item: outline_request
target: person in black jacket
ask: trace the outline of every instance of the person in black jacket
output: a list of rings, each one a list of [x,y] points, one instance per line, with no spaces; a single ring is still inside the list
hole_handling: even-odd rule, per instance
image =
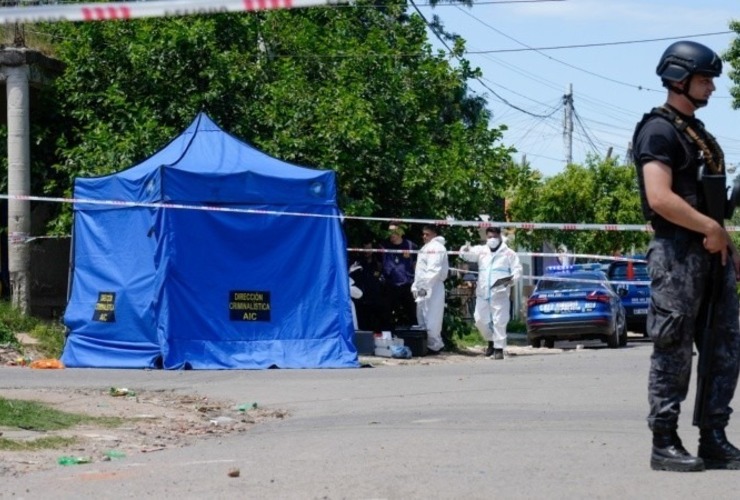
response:
[[[366,251],[359,259],[355,261],[350,269],[350,277],[354,280],[355,284],[362,292],[362,297],[355,301],[357,314],[358,328],[365,331],[379,332],[387,329],[390,323],[389,312],[383,293],[382,274],[382,264],[378,254],[371,251],[375,245],[371,240],[362,245]]]
[[[715,88],[713,79],[721,74],[722,64],[718,55],[706,46],[690,41],[680,41],[669,46],[661,57],[656,71],[668,91],[666,103],[647,114],[635,129],[633,152],[644,215],[652,224],[654,235],[647,252],[648,268],[651,280],[651,300],[648,311],[647,329],[653,343],[648,390],[650,408],[648,423],[653,435],[651,466],[655,470],[700,471],[706,468],[740,469],[740,450],[728,442],[725,431],[732,410],[729,406],[737,385],[740,360],[740,328],[736,279],[740,270],[740,258],[723,226],[709,214],[702,176],[708,174],[725,177],[724,156],[715,139],[695,116],[695,111],[706,105]],[[711,353],[700,352],[700,356],[711,355],[712,362],[703,421],[700,425],[698,456],[692,456],[684,447],[677,433],[680,405],[687,396],[692,368],[692,349],[695,341],[700,350],[712,280],[710,271],[713,255],[718,256],[722,263],[719,299],[715,303],[713,320],[718,327]]]

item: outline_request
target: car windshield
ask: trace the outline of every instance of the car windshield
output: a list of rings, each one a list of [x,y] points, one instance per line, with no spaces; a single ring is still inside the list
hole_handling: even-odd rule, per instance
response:
[[[633,278],[628,278],[628,264],[621,264],[613,266],[610,273],[611,279],[616,280],[627,280],[632,279],[640,281],[649,281],[649,277],[646,263],[633,263]]]
[[[573,273],[571,274],[559,274],[553,276],[564,280],[549,280],[546,276],[541,279],[537,286],[537,291],[544,292],[558,290],[582,290],[607,289],[603,285],[604,275],[593,273]],[[574,281],[579,279],[585,281]]]

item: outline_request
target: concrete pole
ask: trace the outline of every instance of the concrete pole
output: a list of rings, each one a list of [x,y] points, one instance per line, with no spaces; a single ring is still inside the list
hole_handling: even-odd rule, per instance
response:
[[[563,96],[564,108],[564,132],[563,130],[565,149],[565,156],[566,164],[568,165],[572,164],[573,158],[572,152],[573,140],[573,87],[571,83],[568,89],[568,93]]]
[[[11,198],[18,195],[29,196],[31,181],[29,103],[29,69],[27,65],[12,67],[3,67],[2,71],[5,77],[7,101],[8,148],[8,193],[11,197],[8,201],[8,236],[9,240],[8,267],[13,306],[25,314],[30,313],[30,250],[27,243],[31,227],[30,201]]]

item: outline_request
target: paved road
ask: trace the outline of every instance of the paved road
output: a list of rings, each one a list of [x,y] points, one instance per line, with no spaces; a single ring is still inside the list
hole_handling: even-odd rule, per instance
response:
[[[516,356],[501,362],[477,358],[467,363],[412,366],[389,366],[349,370],[194,371],[183,372],[99,370],[36,371],[0,368],[0,394],[4,388],[93,387],[124,386],[141,390],[168,389],[238,402],[257,401],[261,406],[290,410],[290,418],[267,422],[241,434],[222,439],[206,439],[191,447],[167,450],[116,461],[0,478],[0,498],[156,498],[403,499],[595,499],[654,499],[737,498],[740,471],[715,471],[687,474],[650,471],[648,464],[650,436],[646,426],[646,375],[651,344],[632,341],[625,349],[588,348],[555,355]],[[695,451],[697,431],[690,426],[690,407],[686,407],[680,430],[688,449]],[[740,424],[736,419],[727,431],[731,439],[740,444]],[[230,479],[226,471],[238,466],[242,476]]]

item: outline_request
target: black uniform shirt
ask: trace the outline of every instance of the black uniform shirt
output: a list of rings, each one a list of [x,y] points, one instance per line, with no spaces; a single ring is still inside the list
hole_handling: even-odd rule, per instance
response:
[[[644,185],[643,165],[651,161],[658,161],[670,167],[672,172],[672,190],[695,208],[699,207],[700,187],[698,179],[700,164],[697,160],[698,151],[676,127],[664,117],[658,116],[652,116],[642,126],[636,135],[634,147],[634,156],[644,214],[651,222],[655,230],[666,228],[675,228],[676,226],[650,210],[647,204]],[[701,126],[697,119],[676,113],[695,130]]]

